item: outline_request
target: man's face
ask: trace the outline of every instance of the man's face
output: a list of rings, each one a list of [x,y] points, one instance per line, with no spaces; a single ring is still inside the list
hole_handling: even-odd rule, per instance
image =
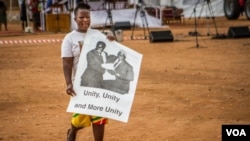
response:
[[[103,52],[103,48],[97,48],[97,50],[99,53]]]
[[[75,18],[76,24],[77,22],[78,30],[81,31],[86,32],[90,25],[90,11],[85,9],[79,9],[76,13]]]
[[[120,61],[121,61],[125,59],[124,55],[120,54],[119,53],[118,58]]]

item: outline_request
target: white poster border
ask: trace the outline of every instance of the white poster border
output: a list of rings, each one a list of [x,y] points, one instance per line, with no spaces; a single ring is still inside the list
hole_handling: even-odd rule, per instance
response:
[[[80,56],[78,66],[74,83],[74,90],[78,96],[71,97],[68,105],[67,112],[70,112],[83,114],[104,117],[116,120],[123,122],[128,122],[128,120],[130,113],[138,81],[142,59],[142,54],[139,53],[125,46],[118,42],[114,41],[109,41],[103,33],[98,30],[93,29],[89,29],[86,36],[83,46],[83,49]],[[130,88],[128,94],[122,94],[112,91],[104,89],[99,88],[95,88],[80,86],[81,80],[81,76],[86,68],[87,66],[87,61],[86,57],[88,52],[94,49],[98,41],[103,41],[106,45],[105,51],[109,54],[116,55],[121,50],[125,51],[127,56],[126,57],[126,61],[133,67],[134,75],[134,80],[130,84]]]

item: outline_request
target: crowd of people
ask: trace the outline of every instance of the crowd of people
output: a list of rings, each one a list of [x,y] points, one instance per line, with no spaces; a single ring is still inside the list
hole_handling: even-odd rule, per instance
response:
[[[29,20],[33,23],[33,30],[36,31],[40,31],[41,29],[41,19],[42,5],[41,1],[37,0],[21,0],[20,3],[20,15],[21,27],[23,31],[24,31],[27,26],[28,28],[28,24]],[[0,0],[0,30],[2,30],[2,24],[7,32],[8,29],[8,20],[7,5],[6,1]],[[45,7],[51,7],[52,4],[55,3],[59,2],[61,0],[48,0],[45,5]]]
[[[41,20],[41,15],[42,9],[46,11],[42,11],[46,14],[51,14],[53,5],[56,5],[60,3],[61,6],[62,4],[64,8],[62,9],[69,11],[70,9],[68,6],[68,1],[62,0],[47,0],[46,3],[43,3],[39,0],[20,0],[20,15],[21,27],[24,32],[26,30],[24,29],[30,25],[28,25],[29,21],[32,23],[34,32],[39,31],[42,29],[41,26],[42,25]],[[2,30],[2,26],[3,24],[6,31],[8,30],[7,25],[8,21],[7,14],[7,5],[6,1],[2,0],[0,0],[0,30]],[[86,0],[76,0],[76,4],[80,3],[81,2],[85,2],[86,4]]]

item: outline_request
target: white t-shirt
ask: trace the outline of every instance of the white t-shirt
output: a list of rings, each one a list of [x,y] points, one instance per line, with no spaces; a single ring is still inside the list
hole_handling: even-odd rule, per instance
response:
[[[77,67],[77,65],[79,60],[80,54],[80,46],[79,42],[82,42],[83,44],[86,34],[87,33],[82,33],[75,30],[73,30],[64,37],[61,47],[61,57],[73,57],[73,62],[72,75],[72,79],[73,81],[76,73]]]

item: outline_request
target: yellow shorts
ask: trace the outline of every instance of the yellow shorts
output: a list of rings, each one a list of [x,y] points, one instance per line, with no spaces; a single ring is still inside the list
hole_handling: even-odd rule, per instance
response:
[[[85,115],[76,113],[74,113],[72,117],[71,122],[74,127],[80,128],[87,127],[91,125],[92,124],[90,123],[95,124],[101,125],[106,124],[108,123],[108,119],[106,118],[94,116]]]

